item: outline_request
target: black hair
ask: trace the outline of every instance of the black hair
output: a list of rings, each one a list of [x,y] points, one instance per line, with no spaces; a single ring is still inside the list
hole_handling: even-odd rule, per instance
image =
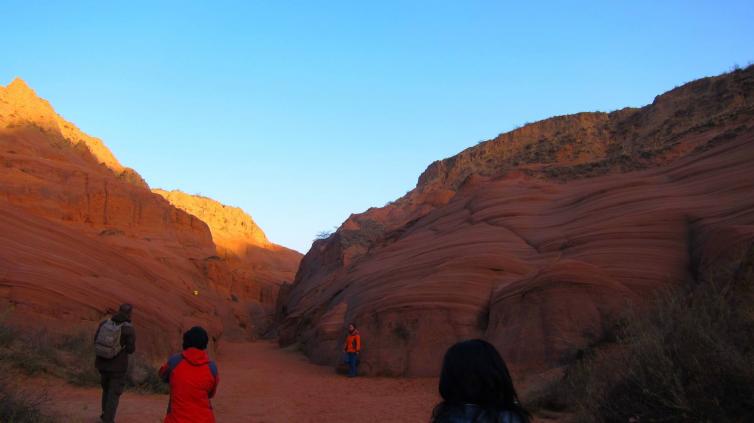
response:
[[[196,348],[204,351],[207,347],[209,340],[206,330],[199,326],[195,326],[190,329],[183,334],[183,341],[182,345],[184,350],[190,348]]]
[[[472,405],[480,408],[478,422],[497,422],[499,414],[507,411],[513,413],[522,422],[528,422],[531,416],[520,404],[509,372],[505,363],[496,348],[488,342],[480,339],[474,339],[457,343],[449,348],[444,357],[439,384],[439,392],[443,399],[433,410],[432,422],[447,422],[449,417],[455,415],[466,406]]]
[[[128,316],[132,313],[133,307],[130,303],[124,303],[119,306],[118,312],[122,313]]]

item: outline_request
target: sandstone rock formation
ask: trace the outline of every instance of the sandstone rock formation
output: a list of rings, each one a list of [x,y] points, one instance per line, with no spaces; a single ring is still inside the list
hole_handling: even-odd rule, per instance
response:
[[[218,255],[230,267],[232,295],[236,298],[258,302],[262,307],[254,309],[255,325],[259,331],[264,332],[272,322],[271,320],[278,294],[279,288],[282,283],[293,281],[302,255],[295,251],[270,242],[263,231],[246,212],[239,208],[225,205],[206,197],[187,194],[177,190],[169,191],[154,189],[152,191],[168,200],[172,205],[198,218],[208,224]]]
[[[92,137],[82,132],[74,125],[58,115],[47,101],[38,97],[34,91],[20,78],[17,78],[6,87],[0,91],[0,118],[7,128],[12,128],[28,126],[36,128],[43,133],[52,134],[56,141],[62,138],[83,152],[87,152],[93,156],[94,161],[103,165],[111,170],[119,177],[141,186],[147,185],[133,169],[123,167],[100,139]]]
[[[90,137],[56,114],[48,102],[40,98],[22,81],[17,79],[6,87],[0,87],[0,313],[14,324],[48,327],[53,330],[88,330],[112,308],[125,301],[134,303],[140,330],[139,343],[141,351],[162,353],[178,344],[180,330],[195,323],[207,326],[215,338],[232,334],[239,336],[252,327],[251,309],[258,302],[250,295],[234,301],[235,277],[231,264],[219,257],[207,224],[150,191],[147,185],[135,171],[122,166],[100,140]]]
[[[334,364],[339,359],[344,325],[351,320],[359,324],[364,340],[361,369],[372,374],[409,375],[436,375],[444,352],[454,341],[479,336],[494,342],[518,374],[529,375],[551,371],[572,361],[586,347],[601,341],[614,318],[629,304],[643,304],[658,288],[693,278],[701,263],[714,263],[754,237],[754,66],[725,75],[698,80],[665,93],[644,108],[556,117],[522,127],[433,164],[420,176],[416,188],[391,204],[351,216],[330,238],[316,242],[303,260],[295,282],[281,301],[281,344],[299,342],[315,363]]]

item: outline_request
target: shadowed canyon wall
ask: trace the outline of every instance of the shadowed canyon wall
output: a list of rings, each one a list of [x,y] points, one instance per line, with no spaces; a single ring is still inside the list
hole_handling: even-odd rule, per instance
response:
[[[256,328],[252,316],[261,301],[270,304],[275,301],[249,289],[258,285],[234,271],[235,264],[220,257],[207,224],[192,214],[173,206],[162,197],[151,192],[137,172],[122,166],[100,140],[87,135],[55,113],[47,101],[40,98],[19,78],[6,87],[0,87],[0,310],[11,323],[37,327],[47,327],[54,331],[88,330],[120,302],[134,303],[141,351],[162,353],[179,344],[180,331],[194,324],[207,326],[215,338],[248,336]],[[279,259],[272,253],[275,271],[262,278],[267,285],[287,281],[297,263],[290,251],[282,249],[285,259]]]
[[[331,237],[316,242],[303,260],[294,284],[280,297],[281,345],[297,342],[316,363],[337,364],[347,322],[357,322],[364,338],[362,370],[371,374],[406,375],[436,375],[447,346],[464,338],[481,337],[495,343],[516,372],[524,376],[554,371],[572,361],[585,348],[602,340],[610,323],[630,304],[642,304],[659,288],[694,278],[700,264],[720,261],[754,239],[754,66],[728,74],[694,81],[663,94],[644,108],[554,117],[525,126],[431,164],[419,178],[416,188],[391,204],[350,216]]]
[[[302,257],[300,253],[269,241],[263,231],[246,212],[239,208],[225,205],[206,197],[187,194],[177,190],[169,191],[154,189],[153,191],[166,199],[174,206],[189,213],[208,224],[217,251],[217,255],[229,266],[233,299],[252,300],[252,316],[258,331],[264,333],[271,325],[280,285],[294,280],[296,271]]]

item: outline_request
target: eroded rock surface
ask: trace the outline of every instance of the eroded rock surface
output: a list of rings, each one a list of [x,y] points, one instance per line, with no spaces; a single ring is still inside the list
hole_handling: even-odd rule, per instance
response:
[[[256,323],[252,316],[262,303],[275,301],[236,290],[244,284],[233,285],[240,276],[234,273],[233,263],[219,256],[208,225],[200,219],[172,205],[159,195],[152,193],[138,173],[121,165],[101,140],[88,136],[56,114],[48,102],[40,98],[22,81],[17,79],[6,87],[0,87],[0,313],[11,323],[62,331],[87,330],[121,302],[133,302],[138,325],[140,350],[156,354],[165,352],[179,344],[181,330],[195,324],[206,325],[215,338],[249,336]],[[276,282],[291,280],[287,275]]]
[[[281,344],[300,343],[314,362],[337,364],[346,322],[356,321],[364,339],[363,370],[372,374],[409,375],[436,375],[446,347],[463,338],[482,337],[494,343],[516,371],[524,376],[549,371],[572,361],[583,348],[602,341],[612,320],[630,304],[642,304],[659,288],[695,277],[697,263],[715,261],[754,238],[754,67],[729,74],[698,80],[661,95],[645,108],[557,117],[531,124],[429,165],[413,191],[389,205],[351,216],[330,238],[316,242],[304,258],[294,285],[281,299]]]
[[[187,194],[177,190],[169,191],[154,189],[153,191],[166,199],[174,206],[189,213],[208,224],[218,255],[230,267],[234,297],[258,302],[262,308],[255,308],[254,313],[260,330],[264,331],[270,325],[280,285],[294,280],[302,255],[295,251],[273,243],[268,240],[264,232],[245,211],[237,207],[227,206],[207,197]],[[266,320],[262,325],[260,320]]]

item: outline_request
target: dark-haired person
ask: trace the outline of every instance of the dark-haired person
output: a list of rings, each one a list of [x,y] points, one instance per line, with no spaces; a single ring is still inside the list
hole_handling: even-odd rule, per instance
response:
[[[445,355],[439,383],[439,390],[443,400],[433,409],[432,423],[526,423],[530,421],[530,415],[520,404],[508,370],[502,358],[494,346],[483,340],[475,339],[457,343],[448,349]]]
[[[128,356],[135,352],[135,332],[131,322],[131,317],[133,308],[131,304],[121,304],[117,313],[113,314],[111,318],[100,323],[94,337],[94,345],[96,354],[95,367],[99,371],[102,391],[100,421],[104,423],[113,423],[119,403],[119,398],[123,391],[126,381],[126,375],[128,367]]]
[[[344,347],[344,351],[346,354],[346,360],[349,368],[348,373],[348,377],[355,377],[357,374],[357,370],[361,345],[361,341],[360,334],[354,323],[350,323],[348,326],[348,332]]]
[[[194,422],[199,423],[214,423],[215,419],[210,400],[215,394],[219,381],[218,371],[215,363],[209,360],[206,350],[209,340],[207,332],[201,327],[195,326],[183,334],[183,352],[169,358],[167,362],[160,368],[159,373],[163,380],[170,385],[170,400],[166,417],[164,423]]]

